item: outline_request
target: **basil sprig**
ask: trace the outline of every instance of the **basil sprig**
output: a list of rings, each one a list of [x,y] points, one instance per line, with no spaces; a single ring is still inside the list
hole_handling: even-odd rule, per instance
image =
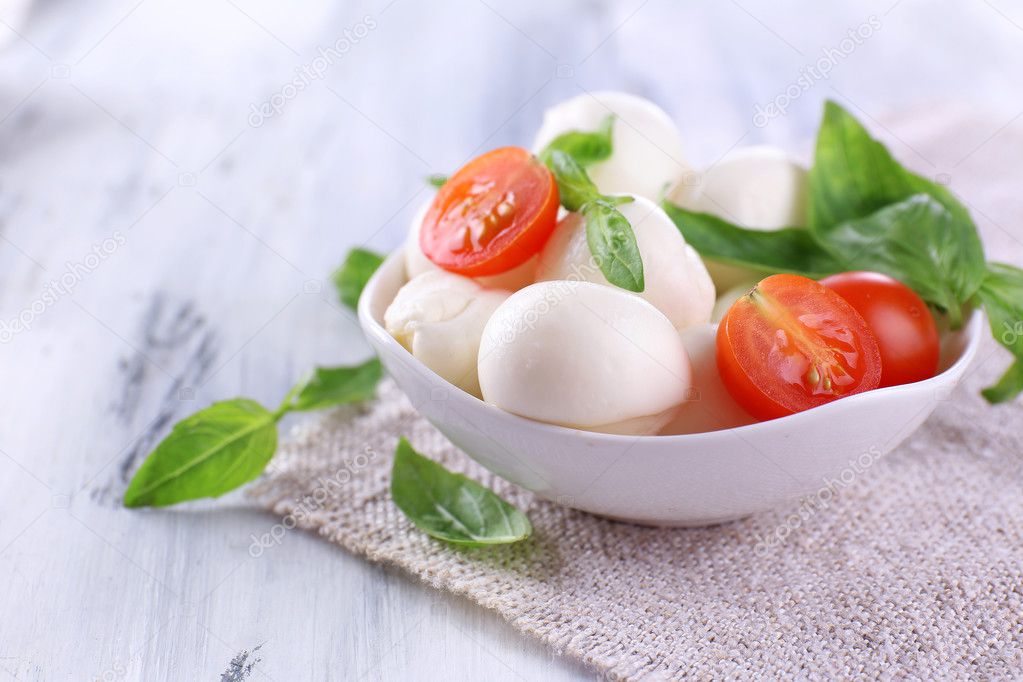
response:
[[[407,439],[401,438],[397,447],[392,468],[391,485],[392,499],[402,512],[419,528],[431,536],[452,543],[467,546],[481,546],[513,543],[529,538],[533,528],[524,514],[491,491],[461,474],[454,473],[415,451]]]
[[[126,507],[165,506],[195,499],[220,496],[258,477],[271,459],[277,447],[277,422],[288,412],[318,409],[363,400],[371,396],[383,373],[379,360],[374,359],[356,367],[318,368],[311,377],[293,388],[279,407],[272,412],[253,400],[241,398],[215,403],[177,423],[169,434],[146,459],[131,481],[124,495],[124,503]]]
[[[564,151],[548,147],[541,155],[541,159],[551,171],[558,185],[561,204],[567,210],[580,213],[584,221],[588,246],[594,260],[609,283],[632,292],[642,292],[645,288],[643,263],[632,226],[616,206],[633,201],[633,197],[614,197],[601,194],[580,163],[572,156]]]
[[[852,115],[834,102],[827,103],[817,140],[814,163],[810,173],[810,222],[808,229],[792,228],[766,232],[742,228],[710,215],[694,213],[665,202],[664,207],[688,242],[705,257],[769,272],[793,272],[815,278],[847,270],[870,270],[885,273],[912,287],[926,302],[947,314],[952,328],[961,327],[965,309],[982,302],[986,306],[995,337],[1012,352],[1017,361],[997,385],[982,392],[990,402],[1013,399],[1023,388],[1023,333],[1023,284],[1022,271],[1010,266],[985,263],[982,243],[967,209],[947,188],[904,168]]]
[[[219,496],[259,477],[277,448],[277,423],[288,412],[317,410],[339,405],[363,401],[372,397],[383,373],[379,360],[373,359],[358,366],[326,368],[318,367],[289,391],[277,409],[272,412],[253,400],[240,398],[215,403],[176,424],[169,435],[148,456],[131,481],[124,495],[124,503],[126,507],[165,506],[196,499]],[[384,257],[365,249],[353,249],[333,277],[340,298],[344,304],[354,309],[366,283],[382,262]]]
[[[917,291],[922,299],[947,315],[952,328],[963,326],[964,310],[982,303],[986,309],[994,337],[1014,355],[1015,363],[997,383],[981,393],[990,403],[1010,401],[1023,391],[1023,269],[984,261],[983,247],[969,211],[946,187],[904,169],[881,143],[873,138],[845,109],[830,100],[819,129],[810,178],[810,223],[808,229],[790,228],[774,231],[749,230],[709,215],[690,212],[664,201],[664,207],[686,240],[706,258],[770,272],[793,272],[815,278],[848,270],[871,270],[892,276]]]
[[[977,292],[986,273],[982,243],[967,209],[947,188],[904,168],[851,114],[836,103],[827,101],[816,145],[814,163],[809,175],[810,195],[810,231],[827,248],[846,264],[846,269],[870,269],[888,274],[914,289],[925,300],[947,313],[954,329],[962,324],[962,310]]]
[[[381,255],[369,250],[361,248],[357,248],[350,251],[341,267],[334,273],[333,280],[341,301],[352,310],[356,309],[361,292],[372,275],[382,263],[384,259]]]
[[[977,292],[986,272],[982,246],[968,213],[947,189],[902,168],[882,145],[837,104],[828,101],[817,142],[814,166],[810,174],[810,229],[791,228],[775,231],[758,231],[739,227],[713,216],[692,213],[666,203],[665,207],[687,240],[706,257],[769,271],[787,271],[814,277],[850,270],[872,270],[887,274],[909,285],[927,302],[947,313],[954,328],[961,325],[963,308]]]

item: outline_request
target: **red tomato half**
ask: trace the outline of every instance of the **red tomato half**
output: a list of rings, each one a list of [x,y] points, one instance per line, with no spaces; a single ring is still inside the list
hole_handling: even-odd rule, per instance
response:
[[[924,301],[909,287],[886,275],[870,272],[848,272],[830,276],[821,280],[822,284],[841,295],[864,318],[878,342],[882,361],[882,372],[880,386],[884,387],[920,381],[935,376],[938,367],[940,346],[938,333],[934,319]]]
[[[877,388],[881,375],[881,358],[877,343],[862,316],[839,295],[813,280],[796,275],[778,274],[766,278],[733,305],[719,324],[717,339],[717,365],[725,386],[740,405],[757,418],[771,419],[808,409],[846,396]]]
[[[430,260],[443,269],[472,277],[496,275],[519,266],[541,250],[556,226],[559,197],[556,183],[550,171],[527,150],[516,147],[506,147],[491,151],[469,162],[448,179],[438,192],[424,219],[420,237],[421,249]]]

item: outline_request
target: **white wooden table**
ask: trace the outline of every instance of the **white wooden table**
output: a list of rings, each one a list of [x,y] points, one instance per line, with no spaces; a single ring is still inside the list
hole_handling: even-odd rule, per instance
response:
[[[276,520],[236,495],[199,509],[131,513],[118,500],[132,471],[175,420],[217,399],[244,394],[273,405],[306,367],[359,361],[369,354],[352,314],[340,307],[326,278],[353,244],[391,250],[402,240],[411,214],[426,195],[423,175],[451,170],[477,151],[505,144],[529,144],[544,107],[586,89],[621,88],[652,97],[678,118],[694,164],[708,164],[734,145],[771,141],[807,155],[823,97],[843,99],[865,118],[954,96],[987,108],[1012,126],[1023,107],[1017,76],[1023,63],[1023,10],[1005,0],[935,3],[913,0],[777,7],[769,1],[677,3],[664,0],[540,2],[369,0],[364,2],[201,0],[78,3],[40,0],[21,24],[7,3],[0,7],[0,221],[0,679],[206,680],[387,679],[585,679],[592,674],[518,635],[498,618],[296,531],[280,547],[253,559],[247,547]],[[820,79],[791,99],[787,114],[757,127],[754,109],[785,93],[804,71],[873,16],[879,26]],[[912,149],[895,150],[912,163]]]

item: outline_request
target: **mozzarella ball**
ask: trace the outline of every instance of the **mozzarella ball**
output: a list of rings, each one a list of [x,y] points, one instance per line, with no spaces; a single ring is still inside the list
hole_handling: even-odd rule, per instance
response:
[[[653,434],[671,419],[691,384],[691,365],[678,333],[664,315],[647,302],[622,290],[587,282],[553,281],[534,284],[512,295],[495,312],[485,327],[479,353],[479,378],[485,400],[505,410],[535,420],[587,430],[612,433]]]
[[[711,322],[715,324],[719,323],[730,308],[738,299],[747,294],[750,290],[756,286],[759,280],[755,278],[751,278],[743,281],[720,294],[717,299],[714,306],[711,317]]]
[[[643,98],[619,92],[596,92],[580,94],[545,111],[541,127],[534,141],[533,150],[537,154],[559,135],[572,131],[593,132],[611,114],[616,116],[612,129],[612,154],[607,160],[588,166],[587,173],[604,194],[623,193],[641,195],[656,201],[666,186],[674,185],[691,169],[684,159],[681,140],[674,122],[660,107]]]
[[[806,169],[781,149],[768,146],[754,146],[736,149],[704,171],[700,183],[688,191],[678,190],[668,197],[688,209],[712,214],[751,229],[770,230],[794,226],[805,226],[807,218],[808,180]]]
[[[660,310],[678,330],[709,321],[715,298],[715,288],[704,264],[697,252],[687,244],[676,226],[661,208],[646,198],[636,196],[634,201],[619,205],[618,209],[632,226],[643,263],[645,288],[639,295]],[[561,221],[541,253],[537,277],[538,281],[555,280],[581,280],[610,285],[593,259],[587,242],[585,222],[580,214],[570,213]]]
[[[420,233],[423,221],[431,203],[427,203],[419,209],[413,218],[410,227],[408,237],[404,246],[405,269],[407,278],[411,279],[425,272],[442,270],[429,259],[420,248]],[[489,288],[514,291],[534,282],[538,258],[534,257],[521,265],[501,274],[493,276],[474,278],[480,285]]]
[[[705,171],[698,186],[679,188],[669,194],[668,199],[689,210],[711,214],[746,228],[768,231],[788,227],[803,227],[807,222],[808,182],[807,170],[782,150],[768,146],[755,146],[734,150]],[[727,289],[752,276],[755,271],[726,263],[709,262],[708,268],[718,289]]]
[[[725,429],[752,423],[757,421],[736,403],[723,384],[716,364],[716,346],[717,324],[704,324],[688,328],[681,335],[682,341],[689,355],[693,370],[692,387],[686,399],[669,424],[661,430],[661,435],[673,435],[695,433]]]
[[[479,344],[484,327],[491,315],[510,295],[509,291],[485,289],[470,279],[438,269],[418,275],[401,288],[384,314],[385,329],[420,361],[447,381],[477,397],[481,396],[477,371]]]

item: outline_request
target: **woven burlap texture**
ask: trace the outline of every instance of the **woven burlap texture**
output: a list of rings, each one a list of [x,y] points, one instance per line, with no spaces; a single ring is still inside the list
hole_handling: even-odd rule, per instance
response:
[[[735,678],[740,677],[1018,678],[1023,672],[1023,410],[1018,405],[990,408],[976,393],[1007,365],[1007,354],[988,341],[966,379],[915,435],[894,452],[864,467],[853,461],[841,480],[801,503],[732,523],[705,529],[654,529],[613,522],[546,502],[488,473],[455,448],[417,413],[391,381],[382,384],[377,401],[362,407],[338,410],[299,423],[275,459],[271,471],[254,492],[271,510],[354,553],[397,566],[433,585],[497,611],[517,628],[613,679]],[[528,513],[536,532],[531,540],[514,546],[468,550],[449,547],[414,529],[389,499],[389,467],[397,438],[403,434],[428,456],[485,484]],[[981,222],[989,253],[1017,263],[1023,251],[1005,216],[1020,216],[1019,171],[1000,174],[974,157],[1002,159],[1002,169],[1022,157],[1023,143],[1009,132],[971,156],[960,171],[971,179],[959,187]],[[980,122],[929,110],[912,125],[892,128],[912,137],[912,153],[940,155],[942,140],[959,139],[963,155],[997,128],[996,118]]]

